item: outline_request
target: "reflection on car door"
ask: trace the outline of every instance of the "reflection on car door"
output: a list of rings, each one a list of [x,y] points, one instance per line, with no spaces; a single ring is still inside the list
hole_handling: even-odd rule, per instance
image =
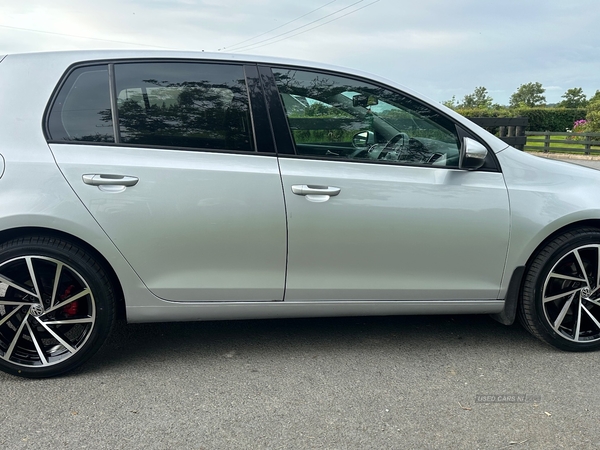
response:
[[[501,172],[492,170],[466,171],[455,168],[459,142],[454,124],[427,106],[370,83],[323,73],[275,69],[276,81],[282,94],[306,95],[353,114],[356,109],[341,96],[339,92],[357,92],[376,105],[377,97],[386,98],[386,105],[398,105],[399,113],[393,115],[416,126],[402,130],[401,138],[411,144],[403,147],[394,144],[394,153],[411,155],[403,160],[369,159],[370,152],[342,155],[337,151],[348,130],[342,127],[324,133],[293,129],[278,135],[278,151],[295,146],[297,155],[280,155],[280,164],[288,217],[288,269],[285,300],[476,300],[497,299],[506,257],[509,233],[509,215],[507,191]],[[373,127],[372,134],[395,142],[393,134],[386,134],[394,122],[386,118],[385,127]],[[288,118],[300,122],[299,106],[292,111],[286,110]],[[336,125],[326,111],[320,115],[328,122],[321,129]],[[382,143],[376,153],[392,154],[391,148]],[[309,122],[318,130],[315,116]],[[282,101],[278,108],[285,111],[286,105]],[[308,138],[319,145],[305,144]],[[328,140],[333,150],[326,150]],[[306,147],[310,153],[300,154]],[[385,113],[392,118],[389,107]],[[323,146],[322,155],[316,154]]]
[[[506,255],[508,239],[508,204],[507,193],[501,173],[464,171],[448,169],[282,158],[280,162],[287,208],[289,237],[286,300],[395,300],[497,299]],[[338,188],[340,193],[334,196],[296,194],[294,187],[305,185],[321,188]]]
[[[275,156],[257,154],[254,142],[243,67],[239,65],[193,63],[138,63],[116,64],[110,67],[116,78],[113,101],[118,105],[120,142],[114,143],[106,66],[94,75],[84,72],[69,77],[57,99],[49,120],[52,151],[61,170],[79,197],[151,291],[163,299],[178,301],[270,301],[283,299],[286,250],[286,223],[279,170]],[[104,92],[96,103],[87,89]],[[77,103],[77,92],[84,92],[81,102]]]

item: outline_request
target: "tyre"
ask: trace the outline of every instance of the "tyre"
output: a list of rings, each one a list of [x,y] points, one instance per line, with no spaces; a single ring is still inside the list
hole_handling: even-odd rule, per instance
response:
[[[28,237],[12,240],[0,245],[0,369],[10,374],[32,378],[52,377],[70,371],[90,358],[104,343],[113,326],[115,314],[115,300],[113,290],[105,271],[86,251],[67,241],[48,237]]]
[[[523,286],[519,312],[520,320],[534,336],[560,349],[570,351],[588,351],[600,348],[600,230],[593,228],[581,228],[564,233],[550,242],[536,255],[528,269]]]

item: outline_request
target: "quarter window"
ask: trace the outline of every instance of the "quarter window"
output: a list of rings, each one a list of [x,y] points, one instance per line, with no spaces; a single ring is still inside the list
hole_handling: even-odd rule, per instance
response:
[[[426,105],[401,94],[367,82],[329,74],[289,69],[272,69],[286,113],[298,155],[339,159],[391,163],[459,167],[459,141],[454,123]]]
[[[48,119],[48,130],[52,140],[67,141],[114,142],[114,137],[110,102],[108,69],[106,65],[100,65],[75,69],[67,79],[55,101]]]

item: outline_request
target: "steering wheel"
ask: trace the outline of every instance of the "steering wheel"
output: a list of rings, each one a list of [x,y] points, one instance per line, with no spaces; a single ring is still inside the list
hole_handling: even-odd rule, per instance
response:
[[[385,159],[387,155],[390,151],[397,151],[408,147],[410,138],[407,133],[401,132],[392,137],[385,145],[379,155],[377,159]]]
[[[392,149],[399,143],[403,147],[408,145],[410,137],[405,133],[404,132],[400,132],[392,137],[386,144],[384,148],[384,150],[388,151]]]

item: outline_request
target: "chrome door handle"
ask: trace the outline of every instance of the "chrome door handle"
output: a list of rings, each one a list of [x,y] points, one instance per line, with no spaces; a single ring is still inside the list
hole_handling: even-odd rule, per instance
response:
[[[139,178],[131,176],[116,175],[106,174],[86,174],[82,176],[82,178],[84,183],[89,185],[96,186],[108,185],[119,186],[133,186],[137,184],[139,180]]]
[[[297,195],[322,195],[335,196],[339,194],[342,188],[326,186],[306,185],[292,185],[292,192]]]

